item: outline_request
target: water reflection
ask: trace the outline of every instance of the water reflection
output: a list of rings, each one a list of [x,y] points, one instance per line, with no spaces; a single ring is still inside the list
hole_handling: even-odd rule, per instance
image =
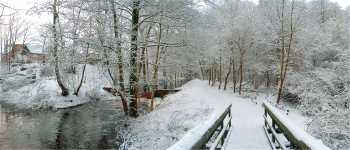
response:
[[[70,148],[73,149],[110,149],[118,147],[116,138],[118,133],[116,129],[118,125],[122,125],[121,120],[123,116],[122,110],[116,109],[115,105],[111,105],[112,101],[101,101],[68,110],[50,111],[49,110],[32,112],[15,110],[7,107],[0,108],[0,149],[62,149]]]

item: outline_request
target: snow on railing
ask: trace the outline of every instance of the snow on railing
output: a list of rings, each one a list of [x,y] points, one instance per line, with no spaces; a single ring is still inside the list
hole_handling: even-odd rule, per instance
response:
[[[210,150],[223,148],[224,143],[229,131],[231,127],[231,108],[232,104],[225,109],[225,111],[218,115],[215,115],[202,125],[200,125],[191,130],[179,141],[167,149],[169,150],[180,150],[201,149],[210,149]]]
[[[329,148],[323,144],[321,140],[316,139],[307,133],[302,129],[298,128],[295,124],[290,121],[285,114],[281,113],[282,112],[270,104],[264,101],[263,105],[265,109],[264,117],[265,121],[265,127],[264,125],[265,132],[273,149],[296,149],[309,150],[307,149],[316,150],[329,150]]]

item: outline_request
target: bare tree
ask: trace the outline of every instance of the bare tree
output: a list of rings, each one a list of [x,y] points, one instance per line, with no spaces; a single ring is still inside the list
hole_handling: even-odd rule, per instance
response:
[[[58,8],[58,0],[53,0],[53,6],[52,4],[53,14],[53,25],[52,29],[54,41],[53,42],[53,54],[55,66],[55,71],[56,79],[58,84],[61,89],[62,93],[61,92],[62,96],[68,96],[69,94],[69,92],[66,86],[64,85],[62,80],[61,77],[59,66],[58,48],[59,42],[58,32],[57,30],[59,17]]]
[[[159,23],[157,24],[159,24],[158,28],[159,26],[158,38],[157,36],[158,43],[156,52],[155,61],[153,67],[153,69],[152,84],[151,89],[152,93],[151,106],[151,110],[155,109],[154,108],[154,96],[156,89],[157,91],[158,85],[158,72],[160,60],[161,43],[162,35],[162,18],[161,18]]]
[[[285,0],[283,0],[282,9],[282,19],[281,26],[282,34],[281,32],[282,39],[281,50],[281,54],[280,73],[279,82],[278,86],[278,90],[277,103],[279,103],[281,99],[283,91],[283,88],[287,72],[288,68],[290,53],[292,46],[294,30],[293,20],[294,8],[294,0],[292,0],[291,10],[290,15],[290,24],[289,41],[288,46],[286,49],[284,39],[285,41],[284,20],[284,14]]]
[[[128,109],[127,98],[125,94],[124,76],[123,57],[122,53],[121,40],[119,37],[119,31],[118,26],[119,18],[118,18],[114,2],[113,0],[110,0],[111,6],[112,7],[113,19],[114,38],[115,42],[116,42],[115,47],[116,47],[115,51],[117,56],[117,65],[118,75],[116,75],[116,77],[118,76],[119,87],[118,94],[121,98],[123,106],[124,113],[127,114],[128,114]],[[115,84],[114,86],[116,86]]]
[[[230,74],[231,74],[232,70],[233,66],[232,68],[233,64],[233,60],[230,56],[229,58],[229,62],[228,71],[225,77],[224,86],[224,90],[228,89],[227,88],[227,86]]]
[[[136,118],[139,114],[138,113],[138,86],[137,67],[138,65],[137,60],[138,46],[137,44],[138,38],[139,18],[140,0],[133,0],[132,7],[132,18],[131,23],[132,21],[131,28],[131,37],[130,41],[131,45],[130,52],[130,64],[131,68],[129,81],[130,85],[130,115]]]

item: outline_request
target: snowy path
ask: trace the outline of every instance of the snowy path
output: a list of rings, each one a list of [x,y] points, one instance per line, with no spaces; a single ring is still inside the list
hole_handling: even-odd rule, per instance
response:
[[[253,100],[249,98],[243,98],[229,90],[218,90],[218,87],[213,87],[209,86],[207,81],[193,80],[183,86],[181,91],[175,94],[170,95],[159,105],[155,111],[140,117],[130,122],[131,133],[136,135],[135,140],[131,145],[131,149],[143,149],[150,150],[157,149],[180,150],[190,149],[196,143],[218,118],[227,107],[232,103],[231,111],[232,119],[231,121],[232,125],[230,133],[226,139],[224,150],[272,150],[270,144],[263,128],[264,122],[263,116],[264,110],[262,106],[263,101],[270,98],[266,95],[253,95]],[[310,136],[303,130],[305,118],[300,118],[297,114],[286,116],[287,115],[276,108],[275,114],[280,114],[280,117],[288,128],[293,130],[297,136],[309,145],[316,145],[315,148],[311,149],[326,149],[322,142]],[[319,148],[317,145],[323,146]]]
[[[259,104],[253,103],[250,99],[242,98],[228,90],[229,91],[218,90],[217,87],[210,87],[204,82],[200,87],[196,86],[192,89],[197,91],[193,93],[203,93],[200,95],[193,95],[193,97],[197,96],[201,99],[207,101],[214,100],[218,103],[225,104],[224,108],[231,103],[233,108],[231,109],[232,115],[232,124],[231,133],[226,144],[226,150],[233,150],[231,149],[240,150],[267,150],[271,149],[269,142],[264,132],[263,127],[264,120],[263,117],[263,111],[262,102],[259,101]],[[220,106],[223,107],[223,105]]]
[[[130,132],[135,135],[136,135],[135,140],[130,147],[133,149],[144,149],[148,150],[159,149],[166,149],[179,142],[185,135],[194,136],[190,133],[196,132],[196,129],[201,128],[207,121],[220,114],[228,106],[232,103],[232,131],[228,140],[226,150],[242,149],[247,150],[253,150],[257,149],[261,150],[270,149],[268,141],[264,133],[263,126],[263,110],[260,101],[257,105],[249,99],[241,97],[229,90],[218,90],[218,87],[214,87],[208,86],[208,81],[193,80],[183,86],[181,91],[175,94],[169,95],[159,107],[154,111],[146,115],[130,121]],[[189,132],[190,129],[195,132]],[[185,148],[178,148],[182,150]]]
[[[232,101],[232,124],[231,133],[226,144],[226,150],[238,149],[247,150],[260,150],[271,149],[267,138],[265,134],[263,129],[263,125],[264,121],[262,116],[263,114],[263,109],[259,103],[259,105],[255,104],[248,100],[240,98],[237,98]]]

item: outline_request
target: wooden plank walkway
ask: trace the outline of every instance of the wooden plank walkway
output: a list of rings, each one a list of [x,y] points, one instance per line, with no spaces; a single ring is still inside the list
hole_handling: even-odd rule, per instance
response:
[[[263,125],[264,124],[263,115],[264,110],[261,104],[255,104],[246,99],[235,99],[232,103],[232,125],[231,132],[228,138],[228,140],[225,146],[225,150],[270,150],[271,147],[267,138],[264,132]]]

